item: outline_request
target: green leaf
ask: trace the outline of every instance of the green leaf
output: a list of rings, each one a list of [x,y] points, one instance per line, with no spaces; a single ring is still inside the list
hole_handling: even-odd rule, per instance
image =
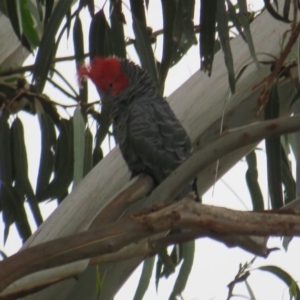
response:
[[[173,28],[175,25],[175,20],[176,12],[178,9],[178,3],[177,6],[174,2],[167,0],[162,0],[161,3],[162,3],[163,25],[163,50],[161,62],[159,70],[159,82],[161,94],[163,94],[163,89],[164,85],[169,69],[171,65],[174,49]]]
[[[245,280],[245,284],[251,300],[257,300],[252,290],[252,289],[247,280]]]
[[[96,144],[100,146],[102,146],[101,145],[108,133],[109,128],[111,124],[111,119],[110,117],[108,108],[104,105],[103,104],[101,108],[100,121],[101,121],[96,133]]]
[[[55,54],[55,37],[62,21],[65,16],[73,3],[73,0],[60,0],[55,7],[46,27],[38,49],[34,66],[33,75],[33,79],[35,82],[35,87],[37,92],[42,92],[44,87],[53,57]]]
[[[149,286],[149,285],[152,275],[155,260],[155,256],[150,257],[146,258],[143,264],[142,274],[141,275],[133,300],[142,300]]]
[[[291,299],[293,298],[296,299],[299,297],[298,288],[299,290],[297,283],[294,281],[293,280],[289,287],[289,291]]]
[[[76,17],[73,29],[73,38],[75,57],[77,71],[81,65],[84,61],[84,47],[83,32],[82,25],[81,21],[79,17]],[[83,103],[87,103],[88,99],[88,93],[87,82],[85,81],[81,83],[81,87],[79,87],[79,95],[80,99]]]
[[[9,17],[7,11],[6,5],[6,1],[0,1],[0,12],[4,14],[8,19]]]
[[[72,119],[68,120],[62,119],[60,123],[59,130],[59,135],[57,141],[55,152],[55,164],[54,162],[55,169],[54,176],[52,180],[46,189],[37,196],[40,201],[50,199],[54,199],[59,198],[63,195],[65,195],[72,181],[73,177],[74,158],[73,149],[74,151],[73,142],[73,123]]]
[[[67,36],[67,40],[69,37],[71,26],[71,9],[69,9],[66,14],[66,22]]]
[[[216,16],[218,27],[218,32],[220,39],[221,46],[224,54],[225,64],[228,72],[228,76],[230,89],[232,94],[234,94],[235,90],[235,77],[233,59],[230,44],[229,31],[227,15],[226,10],[226,6],[224,1],[219,1],[217,7],[217,12]]]
[[[226,0],[226,2],[228,9],[229,19],[233,24],[241,37],[246,41],[245,35],[244,34],[242,30],[241,22],[240,21],[235,7],[230,0]]]
[[[74,46],[75,58],[77,63],[82,63],[84,59],[84,50],[83,31],[82,26],[81,19],[77,16],[74,23],[73,32],[73,38]]]
[[[84,122],[80,108],[77,107],[75,110],[73,120],[73,126],[74,148],[74,167],[73,184],[73,188],[76,186],[83,177],[84,172],[85,144],[85,122]]]
[[[51,99],[44,100],[46,99],[40,98],[40,103],[43,109],[48,115],[52,120],[57,127],[61,126],[60,125],[60,116],[57,111],[57,107],[49,100]]]
[[[101,10],[95,14],[92,19],[90,27],[89,36],[89,47],[90,57],[91,61],[94,57],[98,56],[102,56],[104,57],[109,55],[110,54],[114,54],[109,51],[108,42],[108,37],[109,31],[110,29],[103,10]]]
[[[291,108],[292,106],[296,101],[300,99],[300,88],[298,88],[296,92],[291,101],[290,106]],[[300,40],[299,38],[299,42],[298,47],[300,44]],[[298,73],[300,73],[299,70],[298,68]],[[300,50],[300,47],[299,48]],[[298,67],[299,69],[299,66]]]
[[[41,152],[39,168],[37,179],[36,194],[40,194],[44,190],[46,189],[50,181],[51,176],[54,169],[54,156],[53,151],[56,141],[56,136],[54,124],[52,120],[46,112],[42,112],[38,114],[38,118],[40,126],[41,134]]]
[[[148,71],[148,72],[152,78],[154,83],[158,90],[158,76],[156,67],[156,63],[153,51],[151,44],[151,41],[146,27],[136,18],[134,14],[132,14],[133,24],[133,30],[136,38],[135,43],[136,50],[138,54],[141,64],[144,69]]]
[[[21,35],[19,19],[17,9],[17,5],[16,0],[6,0],[6,5],[7,13],[14,31],[17,37],[21,40]]]
[[[39,37],[37,32],[34,26],[34,22],[32,18],[31,14],[27,6],[27,4],[28,0],[24,0],[20,1],[20,11],[22,23],[22,27],[24,34],[26,37],[32,48],[34,48],[38,47],[39,43]]]
[[[43,11],[41,3],[45,1],[41,0],[36,0],[36,6],[38,11],[39,17],[42,22],[43,19]]]
[[[38,227],[43,221],[43,219],[38,205],[38,201],[36,196],[34,195],[33,190],[28,177],[28,169],[27,154],[24,137],[24,132],[22,123],[18,117],[12,122],[13,147],[13,151],[15,166],[16,175],[15,176],[15,186],[21,194],[25,194],[26,196],[31,210],[36,224]]]
[[[151,44],[151,41],[148,28],[147,27],[146,17],[145,13],[144,0],[130,0],[130,4],[133,24],[133,29],[136,40],[134,45],[140,60],[142,67],[148,71],[154,82],[157,89],[159,88],[158,81],[158,75],[156,67],[156,63],[153,51]]]
[[[156,291],[158,291],[158,287],[160,278],[160,276],[162,269],[163,264],[161,259],[160,258],[158,254],[157,264],[156,262],[155,278],[155,281]]]
[[[0,166],[1,164],[0,173],[0,205],[2,212],[2,216],[5,227],[4,232],[4,245],[6,241],[9,233],[10,224],[11,226],[13,219],[10,207],[10,203],[4,188],[4,185],[11,185],[12,181],[11,156],[10,133],[8,122],[9,113],[3,112],[0,116],[0,145],[1,143],[0,152]]]
[[[208,76],[210,76],[212,68],[214,56],[215,50],[214,52],[215,42],[216,22],[217,4],[217,0],[213,0],[209,1],[205,0],[201,0],[200,9],[200,25],[201,29],[200,36],[200,42],[199,44],[200,48],[201,68],[204,72],[208,72]]]
[[[239,12],[240,21],[242,26],[244,30],[244,34],[246,38],[247,43],[251,56],[257,67],[258,68],[259,68],[259,64],[257,59],[254,45],[251,32],[250,29],[250,24],[248,16],[249,16],[248,10],[247,7],[247,1],[245,0],[238,0]]]
[[[270,266],[265,266],[257,268],[258,270],[265,271],[269,272],[276,276],[284,282],[289,288],[292,287],[293,293],[296,300],[300,300],[300,291],[298,286],[292,276],[282,269],[276,266],[274,266],[268,265]]]
[[[45,10],[44,23],[44,29],[45,29],[49,20],[51,16],[54,4],[54,0],[46,0]]]
[[[183,243],[182,246],[182,254],[183,262],[182,264],[171,294],[169,298],[170,300],[172,299],[176,300],[176,297],[181,295],[185,288],[193,265],[194,260],[195,246],[195,241],[189,241],[191,242]]]
[[[282,145],[281,150],[281,163],[282,181],[284,188],[284,200],[285,205],[286,205],[291,202],[296,198],[296,183],[293,177],[291,167],[290,169],[290,164],[287,157],[288,153],[285,153],[284,147]]]
[[[264,202],[263,197],[258,181],[258,177],[257,162],[255,150],[253,150],[246,156],[246,160],[248,165],[248,169],[246,172],[246,180],[247,184],[250,194],[252,202],[253,208],[253,210],[263,210],[264,208]]]
[[[93,136],[89,128],[88,127],[85,131],[85,140],[84,159],[84,169],[83,176],[84,176],[92,169],[93,165],[92,152],[93,140]]]
[[[177,245],[174,245],[173,250],[171,253],[171,255],[168,254],[167,248],[160,250],[158,254],[158,259],[160,260],[162,268],[161,272],[158,275],[158,270],[156,270],[156,275],[162,278],[163,277],[167,278],[172,274],[175,272],[176,264],[177,266],[177,261],[175,260],[174,262],[174,249],[176,252],[177,248]],[[157,281],[157,286],[158,284],[158,279],[156,279]]]
[[[267,163],[268,177],[268,181],[271,203],[273,209],[278,209],[284,205],[283,199],[282,186],[281,161],[281,148],[280,137],[276,137],[272,138],[265,139],[266,149]],[[276,85],[271,88],[268,102],[265,108],[265,119],[268,120],[273,119],[279,117],[279,97],[277,87]]]
[[[93,166],[94,166],[103,159],[103,152],[100,146],[96,147],[96,145],[93,151],[93,155],[92,158]]]
[[[0,182],[3,182],[7,184],[11,184],[12,182],[12,176],[11,155],[10,133],[10,129],[8,123],[9,114],[6,112],[4,112],[0,114],[0,146],[1,144],[0,151],[0,166],[1,164],[0,173]]]
[[[24,243],[31,235],[31,231],[25,210],[24,205],[24,198],[20,194],[15,187],[7,184],[0,183],[0,198],[1,204],[3,208],[3,221],[5,225],[4,236],[4,244],[6,241],[9,233],[9,229],[10,225],[14,222],[16,223],[16,227],[21,238]]]
[[[125,22],[125,18],[123,13],[122,10],[122,1],[115,0],[111,0],[110,3],[110,12],[111,34],[113,37],[112,41],[113,49],[114,54],[118,57],[122,58],[126,58],[126,48],[124,32],[123,23]]]
[[[267,10],[270,14],[271,15],[276,19],[282,21],[289,24],[290,20],[285,18],[286,17],[283,17],[276,12],[272,5],[270,0],[264,0],[264,3]]]
[[[173,52],[171,66],[173,66],[181,60],[183,56],[187,53],[191,46],[197,44],[197,40],[194,31],[194,22],[193,24],[194,15],[195,1],[191,0],[179,0],[178,3],[177,10],[174,23],[173,33],[173,37],[175,44],[174,50]]]

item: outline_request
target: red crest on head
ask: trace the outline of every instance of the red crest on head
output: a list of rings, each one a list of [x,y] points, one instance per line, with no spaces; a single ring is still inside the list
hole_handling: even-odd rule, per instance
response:
[[[91,63],[88,67],[84,66],[79,69],[78,75],[79,79],[85,76],[89,77],[93,82],[96,86],[99,91],[107,94],[116,95],[118,94],[127,87],[129,83],[129,79],[124,73],[122,69],[121,63],[119,59],[115,57],[109,57],[107,58],[95,57]]]

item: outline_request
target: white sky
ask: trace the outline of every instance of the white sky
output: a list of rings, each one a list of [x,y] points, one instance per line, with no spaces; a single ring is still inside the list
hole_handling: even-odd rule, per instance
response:
[[[237,248],[229,249],[222,244],[206,238],[197,240],[194,267],[183,295],[185,300],[208,299],[226,299],[228,290],[227,284],[232,281],[238,270],[240,264],[251,260],[253,255]],[[207,204],[230,207],[236,209],[244,210],[244,206],[251,208],[251,201],[246,184],[245,177],[247,166],[246,161],[241,161],[215,185],[214,194],[211,189],[203,196],[203,202]],[[248,282],[252,288],[257,299],[277,300],[289,299],[288,288],[278,279],[271,274],[255,270],[249,277]],[[268,259],[257,258],[254,267],[265,265],[278,265],[293,275],[295,280],[300,279],[300,271],[299,252],[300,246],[299,239],[294,239],[290,245],[287,253],[283,250],[272,253]],[[24,113],[19,113],[24,121],[28,150],[30,178],[34,189],[36,182],[40,151],[40,132],[37,119]],[[198,45],[193,47],[177,66],[170,70],[165,89],[166,95],[170,94],[189,78],[199,67],[199,53]],[[161,279],[158,291],[156,294],[154,278],[151,283],[144,300],[164,300],[169,298],[176,276],[172,275],[167,280]],[[155,31],[162,28],[160,5],[160,1],[149,1],[148,23]],[[126,299],[131,299],[139,279],[141,268],[137,269],[115,299],[122,300],[126,294]],[[259,178],[265,199],[268,199],[265,155],[264,151],[257,151],[258,165],[261,166],[259,173]],[[11,231],[5,247],[0,240],[0,249],[9,254],[16,252],[21,245],[14,226],[11,226]],[[59,66],[76,88],[77,84],[75,65],[69,63],[63,63]],[[72,39],[61,45],[58,52],[60,56],[65,56],[73,53]],[[54,200],[53,202],[41,204],[42,214],[46,218],[55,208],[56,204]],[[53,99],[58,100],[62,99],[61,93],[53,88],[48,84],[44,92]],[[248,294],[243,283],[236,286],[234,293],[247,296]],[[268,247],[281,247],[281,239],[272,237],[269,242]],[[97,100],[98,96],[93,86],[90,85],[89,101]],[[89,24],[89,17],[86,9],[81,18],[86,21],[84,25],[87,31]],[[131,22],[127,22],[126,33],[132,37]],[[156,54],[160,58],[161,50],[160,39],[158,39]],[[197,2],[195,23],[198,22],[199,1]],[[30,64],[34,62],[34,58],[30,56],[24,64]],[[262,1],[247,1],[259,6]],[[247,297],[238,296],[233,299],[247,299]],[[98,1],[98,8],[102,7],[103,1]],[[0,222],[0,232],[3,232],[3,224]],[[31,218],[30,223],[34,230],[35,226]],[[227,184],[234,190],[235,194],[225,185]],[[136,59],[133,51],[130,58]],[[124,7],[124,13],[128,16],[128,11]]]

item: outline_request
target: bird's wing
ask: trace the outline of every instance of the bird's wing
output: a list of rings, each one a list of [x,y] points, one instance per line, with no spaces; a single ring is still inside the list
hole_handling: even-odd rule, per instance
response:
[[[127,134],[127,140],[132,146],[140,164],[144,167],[144,171],[150,174],[158,183],[163,180],[185,160],[192,154],[192,148],[190,140],[186,132],[174,114],[165,100],[159,99],[159,101],[141,102],[134,104],[129,111]]]

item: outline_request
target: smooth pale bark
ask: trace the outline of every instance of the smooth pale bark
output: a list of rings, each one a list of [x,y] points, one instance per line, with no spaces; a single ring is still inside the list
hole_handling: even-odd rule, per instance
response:
[[[67,235],[87,229],[98,214],[109,202],[112,196],[128,182],[130,175],[117,147],[108,155],[77,185],[75,189],[27,242],[25,247]],[[212,75],[209,79],[205,73],[198,72],[169,97],[170,105],[189,133],[192,140],[200,147],[209,143],[219,136],[221,120],[223,114],[224,102],[229,98],[227,73],[224,63],[223,53],[219,52],[215,57]],[[231,97],[226,106],[225,123],[226,128],[232,128],[248,124],[262,118],[262,114],[257,114],[257,100],[260,90],[253,91],[253,87],[260,82],[269,71],[269,67],[263,66],[258,71],[253,63],[247,69],[238,83],[235,95]],[[81,294],[84,290],[84,299],[94,299],[93,294],[97,293],[93,277],[95,281],[95,271],[94,267],[89,267],[82,276],[81,280],[69,279],[54,285],[27,298],[28,299],[67,299],[82,299]],[[257,52],[279,55],[281,35],[291,26],[275,20],[265,11],[251,26],[254,43]],[[39,282],[46,282],[51,278],[65,277],[83,272],[86,268],[89,261],[85,260],[59,268],[40,272],[24,278],[10,286],[4,293],[33,286]],[[102,299],[111,299],[115,291],[140,259],[129,261],[116,264],[100,265],[100,271],[108,270],[105,275],[105,280],[101,294]],[[236,38],[231,42],[236,70],[251,61],[248,47],[241,38]],[[219,162],[218,178],[220,177],[254,147],[254,145],[242,148],[227,156]],[[204,192],[214,183],[216,165],[214,164],[201,172],[198,177],[200,188]],[[293,92],[292,83],[284,82],[282,92],[287,100]],[[258,58],[268,60],[271,58],[264,56]],[[78,285],[73,290],[74,285]]]

